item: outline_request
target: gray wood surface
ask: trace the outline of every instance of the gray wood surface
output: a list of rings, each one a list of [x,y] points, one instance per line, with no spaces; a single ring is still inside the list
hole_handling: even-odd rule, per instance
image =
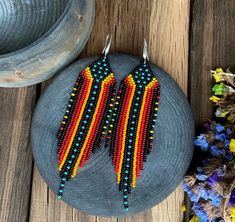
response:
[[[31,187],[31,176],[33,163],[30,146],[29,139],[31,120],[33,110],[35,105],[36,95],[36,86],[18,89],[1,89],[0,112],[1,122],[0,145],[0,207],[0,221],[27,221],[29,211]]]

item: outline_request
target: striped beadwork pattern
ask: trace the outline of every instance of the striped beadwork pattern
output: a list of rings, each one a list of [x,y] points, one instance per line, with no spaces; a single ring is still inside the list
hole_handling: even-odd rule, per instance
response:
[[[113,116],[110,123],[111,128],[114,128],[113,132],[109,133],[106,145],[110,145],[110,154],[112,157],[112,161],[117,178],[117,182],[119,185],[119,189],[123,194],[123,202],[124,206],[128,211],[128,196],[131,192],[132,188],[136,187],[136,181],[140,175],[140,171],[143,170],[143,164],[146,160],[148,155],[152,149],[155,124],[156,121],[160,96],[160,87],[157,79],[153,74],[147,61],[143,61],[133,72],[123,79],[121,83],[117,94]]]
[[[109,65],[108,58],[102,56],[96,61],[80,73],[74,85],[61,125],[57,135],[58,141],[58,158],[61,183],[59,188],[58,197],[61,198],[65,186],[65,182],[76,176],[79,167],[82,168],[90,156],[90,154],[100,147],[108,132],[111,119],[116,88],[116,81]]]

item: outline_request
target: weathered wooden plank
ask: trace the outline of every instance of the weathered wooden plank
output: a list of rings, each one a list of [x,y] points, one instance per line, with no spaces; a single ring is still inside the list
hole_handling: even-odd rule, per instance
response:
[[[189,4],[190,4],[189,0],[168,0],[164,1],[160,0],[155,0],[151,10],[149,44],[150,44],[149,51],[151,61],[158,65],[170,74],[178,83],[187,96],[188,80],[188,67],[189,27]],[[181,211],[181,207],[184,199],[184,195],[180,184],[179,187],[165,200],[163,202],[152,209],[152,221],[177,222],[183,220],[183,214]]]
[[[190,5],[191,17],[190,41],[189,62],[189,86],[188,90],[189,98],[193,113],[196,125],[198,127],[209,118],[213,117],[213,108],[212,104],[209,100],[211,93],[212,79],[210,74],[210,70],[218,67],[222,67],[225,69],[229,66],[234,72],[235,68],[235,29],[234,31],[235,23],[235,19],[234,15],[235,7],[234,0],[192,0]],[[189,213],[187,213],[184,221],[187,222],[189,217]],[[189,209],[190,205],[187,197],[186,201]]]
[[[235,19],[234,15],[235,7],[234,0],[209,0],[205,1],[201,0],[191,1],[191,24],[190,47],[190,53],[189,80],[190,87],[189,92],[189,96],[195,119],[197,126],[203,123],[206,119],[211,117],[213,112],[212,104],[209,100],[211,93],[211,86],[212,80],[210,74],[210,70],[217,67],[221,67],[225,68],[230,67],[233,71],[235,67],[235,28]]]
[[[115,217],[110,218],[102,217],[97,217],[97,221],[95,222],[117,222],[117,218]]]
[[[29,88],[13,89],[0,89],[0,98],[1,96],[0,105],[0,121],[1,125],[0,142],[0,210],[0,222],[6,222],[19,221],[26,222],[28,217],[28,211],[30,198],[32,163],[32,157],[29,142],[30,124],[36,96],[36,87],[27,87]]]
[[[52,221],[65,222],[69,221],[95,222],[97,217],[85,214],[87,213],[80,212],[59,200],[56,196],[47,186],[40,175],[38,170],[35,165],[34,170],[33,181],[31,202],[30,217],[29,222],[48,222]]]
[[[161,221],[166,222],[170,221],[175,222],[182,222],[183,220],[183,214],[181,210],[181,209],[183,202],[184,197],[184,193],[180,184],[175,191],[165,200],[160,204],[153,208],[152,209],[152,221],[155,222]]]
[[[96,0],[96,18],[92,33],[87,45],[80,56],[83,57],[99,54],[102,50],[105,38],[108,33],[112,33],[113,39],[111,48],[111,52],[122,52],[142,56],[143,40],[145,37],[149,42],[150,60],[168,71],[178,82],[185,92],[187,92],[188,36],[189,2],[185,0],[180,1],[176,0],[172,1],[157,0],[153,1],[152,0],[144,1],[136,0],[132,1]],[[34,173],[33,188],[32,192],[30,221],[40,221],[33,218],[39,218],[43,221],[54,221],[54,218],[48,215],[55,215],[58,211],[60,215],[67,215],[71,214],[71,208],[68,206],[63,208],[63,202],[55,200],[51,192],[47,193],[47,188],[41,180],[39,173]],[[163,222],[171,221],[172,222],[182,220],[182,214],[179,210],[183,200],[182,190],[178,188],[169,198],[153,209],[136,215],[132,217],[124,218],[119,218],[118,221],[145,221],[146,217],[150,221],[157,221],[158,217],[163,218]],[[96,217],[85,215],[73,209],[73,218],[69,221],[94,221]],[[42,207],[47,204],[46,202],[57,202],[56,207],[49,207],[46,212]],[[113,222],[118,220],[114,218],[106,219],[98,217],[97,221]],[[67,221],[68,218],[55,218],[59,221]],[[41,189],[44,194],[35,194]],[[35,188],[39,185],[41,188]],[[51,205],[55,206],[53,203]]]

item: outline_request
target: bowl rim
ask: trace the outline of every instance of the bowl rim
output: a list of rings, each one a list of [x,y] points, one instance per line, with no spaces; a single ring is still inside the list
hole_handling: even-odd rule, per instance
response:
[[[67,65],[74,60],[83,48],[89,37],[94,23],[95,11],[95,0],[69,0],[62,14],[47,32],[35,41],[23,48],[6,54],[0,55],[0,87],[9,87],[13,88],[33,85],[48,79]],[[79,10],[81,7],[85,7],[86,12],[85,22],[83,19],[83,23],[79,21]],[[47,59],[52,60],[51,64],[47,63],[44,68],[40,60],[49,55]],[[66,32],[66,28],[69,29],[71,24],[75,24],[75,29],[72,34]],[[59,54],[53,53],[53,50],[61,52],[61,60],[54,62],[57,58]],[[62,46],[55,47],[56,43],[55,38],[57,38],[57,42],[63,42]],[[72,48],[66,51],[66,46],[70,42]],[[21,76],[15,75],[18,71],[24,74]],[[63,48],[68,54],[63,55]],[[83,28],[81,33],[80,26]]]
[[[42,35],[34,41],[23,47],[14,51],[8,53],[0,54],[0,59],[14,54],[21,53],[21,52],[30,48],[38,44],[43,39],[50,35],[56,28],[61,21],[63,20],[67,13],[69,9],[70,5],[73,0],[66,0],[68,1],[66,6],[61,14],[53,25]]]

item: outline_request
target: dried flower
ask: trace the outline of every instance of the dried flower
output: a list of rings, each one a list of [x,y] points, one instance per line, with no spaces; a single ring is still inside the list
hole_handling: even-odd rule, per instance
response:
[[[216,103],[218,103],[220,100],[220,98],[215,96],[211,96],[210,99],[212,101]]]
[[[229,92],[229,87],[224,84],[225,83],[221,83],[219,84],[215,84],[212,89],[214,93],[214,95],[224,95],[224,94]]]
[[[229,148],[231,152],[235,152],[235,139],[231,139],[229,146]]]
[[[211,71],[216,83],[212,89],[213,94],[209,99],[215,103],[216,109],[215,116],[221,118],[225,118],[228,122],[222,121],[209,121],[204,124],[205,131],[195,138],[195,147],[203,152],[206,152],[207,155],[202,155],[201,165],[199,165],[192,173],[184,177],[183,188],[188,195],[192,203],[192,209],[194,214],[190,221],[191,222],[222,222],[226,217],[226,221],[230,218],[232,222],[235,222],[235,188],[232,189],[235,178],[235,171],[234,167],[235,159],[235,125],[230,123],[235,123],[235,75],[228,70],[225,72],[221,68]]]
[[[234,206],[235,204],[235,188],[231,191],[230,198],[228,203],[230,206]]]
[[[190,221],[188,222],[200,222],[198,217],[195,215],[190,219]]]
[[[186,206],[183,204],[181,207],[181,211],[184,212],[186,211]]]
[[[213,76],[216,82],[218,82],[222,81],[223,76],[222,72],[223,74],[223,69],[222,68],[218,68],[214,71],[215,72],[211,71],[213,74]]]

